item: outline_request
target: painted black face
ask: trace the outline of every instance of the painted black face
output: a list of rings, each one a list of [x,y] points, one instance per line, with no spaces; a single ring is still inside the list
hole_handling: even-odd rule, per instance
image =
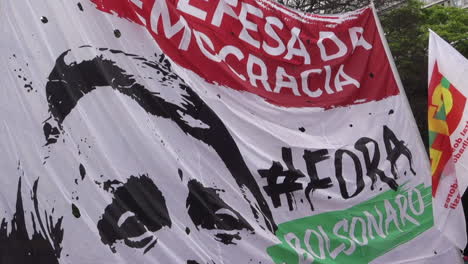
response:
[[[150,115],[171,120],[187,135],[211,147],[218,155],[241,190],[244,197],[250,205],[250,209],[258,222],[262,221],[269,231],[274,232],[276,228],[270,209],[255,179],[248,168],[234,140],[221,120],[203,100],[172,71],[169,61],[162,54],[157,62],[151,61],[141,57],[119,51],[102,48],[97,49],[88,46],[79,48],[93,55],[90,60],[67,63],[65,58],[70,55],[70,51],[65,52],[57,59],[56,64],[49,77],[49,81],[46,86],[46,94],[49,106],[50,117],[45,121],[43,127],[47,147],[55,144],[63,131],[63,122],[83,97],[100,87],[111,87],[120,93],[129,97]],[[158,79],[159,84],[156,91],[148,89],[138,82],[136,76],[131,73],[132,68],[124,70],[125,63],[119,66],[118,60],[123,60],[127,63],[134,64],[138,67],[154,69],[154,75],[148,79]],[[185,118],[195,120],[204,126],[193,126]],[[212,209],[222,206],[218,202]],[[193,200],[190,204],[197,204]],[[250,198],[245,194],[251,194]]]
[[[146,113],[156,133],[174,133],[169,145],[178,147],[198,145],[203,154],[209,155],[211,164],[194,164],[194,154],[188,151],[164,158],[175,161],[158,164],[158,160],[167,154],[164,149],[155,156],[152,148],[147,150],[150,155],[129,155],[125,164],[112,164],[113,155],[109,155],[109,171],[100,165],[94,166],[94,174],[102,174],[109,180],[103,183],[104,189],[112,194],[110,204],[100,204],[93,216],[98,221],[97,226],[102,243],[110,248],[112,252],[125,254],[129,250],[143,257],[138,251],[166,259],[171,259],[171,251],[179,250],[177,256],[189,263],[209,263],[222,262],[221,246],[238,248],[242,251],[261,232],[274,232],[276,228],[270,209],[255,179],[248,168],[233,138],[220,118],[180,77],[173,72],[169,63],[162,54],[154,61],[119,51],[83,47],[85,53],[91,55],[89,60],[67,62],[74,55],[69,51],[63,53],[57,60],[46,87],[50,117],[45,121],[43,126],[47,149],[51,150],[56,147],[60,150],[65,140],[60,138],[64,134],[78,135],[82,133],[92,133],[82,129],[73,111],[83,97],[88,97],[79,106],[86,110],[90,99],[107,100],[103,97],[92,98],[103,90],[113,93],[109,88],[125,97],[125,102],[132,104],[139,118]],[[122,140],[136,149],[144,150],[153,139],[151,133],[143,140],[132,134],[133,128],[125,129],[126,123],[117,126],[132,135]],[[106,141],[101,139],[89,145],[90,150],[82,152],[87,164],[99,163],[107,153],[92,150],[91,146]],[[169,172],[179,166],[179,157],[182,167],[193,168],[200,166],[199,170],[190,172],[188,177],[173,175]],[[102,127],[96,131],[107,131],[101,135],[110,135],[115,140],[120,134]],[[113,112],[121,105],[112,103],[112,109],[98,109],[103,112]],[[142,174],[122,180],[122,175],[128,175],[128,171]],[[121,168],[126,172],[116,177],[107,178]],[[129,150],[117,144],[111,149],[120,149],[120,154]],[[132,161],[141,161],[148,166],[143,168]],[[254,234],[254,223],[263,229]],[[215,246],[219,251],[205,252]],[[113,118],[109,114],[102,118]],[[245,219],[254,219],[250,223]]]
[[[165,227],[172,228],[171,216],[168,211],[165,198],[160,190],[146,174],[139,177],[131,176],[128,181],[116,190],[111,204],[106,207],[103,215],[97,226],[103,243],[110,246],[113,252],[116,252],[115,245],[120,239],[130,248],[144,248],[144,254],[157,244],[157,231]],[[199,230],[213,230],[213,239],[224,244],[235,244],[234,240],[241,240],[240,233],[231,231],[248,231],[253,233],[253,228],[241,215],[224,201],[219,194],[222,190],[206,187],[195,180],[189,180],[188,185],[188,196],[186,200],[186,212],[181,212],[189,215],[193,225]],[[191,232],[187,227],[186,232]]]

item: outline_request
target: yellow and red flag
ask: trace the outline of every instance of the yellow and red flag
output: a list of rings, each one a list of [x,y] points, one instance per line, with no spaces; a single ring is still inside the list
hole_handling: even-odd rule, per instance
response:
[[[429,43],[429,67],[428,114],[429,140],[432,181],[432,189],[435,224],[458,248],[464,248],[466,244],[465,220],[461,203],[461,197],[468,184],[468,156],[464,155],[468,144],[468,115],[466,111],[466,99],[468,95],[468,83],[465,76],[468,72],[468,61],[449,44],[431,31]]]

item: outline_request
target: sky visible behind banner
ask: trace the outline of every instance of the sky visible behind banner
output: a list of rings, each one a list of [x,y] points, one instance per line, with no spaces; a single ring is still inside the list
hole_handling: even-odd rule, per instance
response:
[[[1,59],[0,134],[1,197],[0,263],[188,263],[457,263],[459,253],[434,227],[429,164],[405,96],[400,87],[374,12],[371,7],[340,15],[321,16],[299,13],[268,1],[152,1],[93,1],[76,2],[38,1],[9,1],[0,7]]]

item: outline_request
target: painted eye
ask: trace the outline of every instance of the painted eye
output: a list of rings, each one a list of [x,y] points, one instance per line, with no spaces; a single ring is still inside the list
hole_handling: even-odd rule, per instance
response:
[[[134,248],[141,248],[147,245],[149,249],[155,242],[150,243],[154,237],[153,234],[164,227],[171,227],[171,220],[166,205],[164,197],[152,180],[146,175],[142,175],[138,177],[131,176],[126,183],[115,190],[112,202],[106,207],[101,219],[97,225],[101,239],[104,244],[109,245],[114,252],[115,245],[118,240],[123,240],[127,246]]]
[[[229,209],[225,208],[222,208],[218,210],[214,213],[219,217],[223,217],[221,216],[230,217],[231,217],[237,220],[239,220],[236,214],[237,213],[235,213]]]
[[[140,222],[137,216],[132,211],[127,211],[120,216],[117,222],[118,228],[127,234],[124,238],[124,243],[128,246],[132,248],[145,248],[144,253],[151,249],[157,242],[157,238],[155,238],[154,234],[148,230],[146,226]]]
[[[122,214],[118,220],[117,225],[118,226],[120,230],[125,230],[126,234],[126,237],[137,237],[142,235],[146,232],[146,228],[139,222],[134,213],[128,211],[123,214]]]
[[[118,220],[117,225],[121,227],[123,226],[125,222],[135,216],[135,214],[129,211],[126,212],[120,216]]]
[[[232,230],[231,226],[232,227],[241,225],[241,221],[236,213],[231,210],[227,208],[222,208],[213,213],[216,220],[214,224],[216,229]]]
[[[209,230],[226,230],[226,231],[247,229],[248,230],[253,231],[253,229],[247,221],[236,211],[225,202],[221,198],[218,193],[220,191],[213,188],[209,188],[204,186],[196,180],[191,180],[188,184],[189,194],[187,198],[186,205],[190,217],[197,228],[201,227],[201,228]]]

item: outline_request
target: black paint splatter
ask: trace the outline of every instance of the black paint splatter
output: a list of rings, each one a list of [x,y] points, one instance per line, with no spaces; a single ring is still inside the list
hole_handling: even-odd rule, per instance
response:
[[[72,213],[75,218],[80,218],[81,216],[81,214],[79,208],[74,204],[72,204]]]
[[[51,124],[46,121],[43,126],[43,130],[47,143],[46,141],[46,146],[50,144],[56,143],[60,134],[60,133],[57,127],[53,127]]]
[[[117,188],[113,186],[115,185],[120,185],[123,183],[117,180],[108,180],[103,183],[103,189],[108,192],[113,193],[114,193],[116,189]]]
[[[28,93],[34,90],[32,86],[32,81],[28,82],[27,83],[28,79],[24,76],[20,75],[17,75],[18,78],[25,82],[24,86],[23,86],[26,90]],[[22,69],[19,69],[19,71],[22,71]]]
[[[26,226],[26,220],[21,191],[21,177],[18,182],[18,187],[16,205],[16,211],[10,224],[11,233],[8,233],[8,226],[9,224],[5,218],[2,219],[0,226],[0,263],[42,264],[51,264],[58,263],[62,249],[61,244],[63,239],[64,231],[62,225],[63,216],[55,221],[52,215],[44,211],[45,226],[42,217],[39,212],[39,203],[37,198],[38,180],[34,181],[31,198],[34,204],[34,214],[32,211],[30,214],[33,230],[31,237],[28,233]]]
[[[388,115],[390,115],[394,114],[394,110],[392,108],[388,113]]]
[[[116,38],[120,38],[121,37],[121,33],[120,30],[116,29],[114,31],[114,35]]]
[[[25,88],[27,92],[29,92],[33,91],[32,82],[30,82],[26,84],[25,83],[24,88]]]
[[[79,2],[77,5],[80,11],[84,11],[82,4]]]
[[[38,91],[34,89],[32,84],[34,83],[31,81],[28,82],[28,78],[26,77],[25,72],[22,68],[17,68],[19,69],[13,69],[14,72],[18,72],[17,77],[19,79],[24,82],[24,84],[23,86],[28,93],[32,92],[33,91],[37,92]],[[13,56],[16,60],[16,55],[13,54]],[[25,63],[26,66],[28,66],[28,63]],[[12,59],[11,56],[10,59]],[[21,75],[22,73],[24,75]],[[20,72],[21,74],[19,74]]]
[[[181,181],[183,180],[183,173],[181,169],[178,169],[178,174]]]
[[[40,19],[41,21],[41,22],[45,24],[49,22],[48,21],[47,17],[43,16],[42,15]]]
[[[304,127],[300,127],[299,130],[299,131],[304,132],[306,131]]]
[[[83,165],[81,164],[79,165],[80,177],[81,175],[81,180],[85,180],[84,179],[86,175],[86,171]]]

